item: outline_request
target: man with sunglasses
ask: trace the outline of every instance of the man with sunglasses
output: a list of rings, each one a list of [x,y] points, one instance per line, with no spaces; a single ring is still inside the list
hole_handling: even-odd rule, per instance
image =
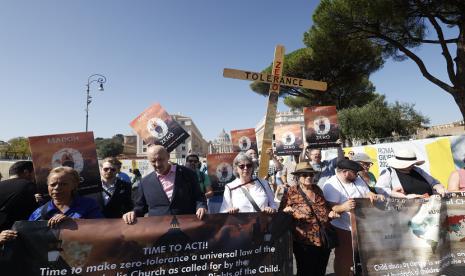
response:
[[[200,186],[199,186],[202,193],[204,193],[206,198],[208,199],[212,197],[214,193],[211,187],[211,182],[209,176],[205,173],[200,170],[200,160],[198,155],[196,154],[189,154],[186,158],[186,167],[190,168],[191,169],[196,173],[198,181]]]
[[[147,150],[147,158],[155,170],[142,179],[139,185],[135,201],[135,206],[133,210],[123,215],[123,220],[128,224],[132,224],[136,223],[136,217],[143,217],[147,212],[149,216],[178,215],[185,214],[195,214],[201,220],[207,211],[207,207],[205,195],[201,193],[198,181],[194,172],[190,169],[184,166],[169,163],[169,153],[163,146],[151,144]]]
[[[125,213],[130,211],[133,209],[133,205],[131,197],[131,184],[122,180],[117,177],[118,169],[120,162],[116,157],[107,157],[102,161],[100,170],[102,186],[103,192],[102,190],[101,196],[98,201],[101,203],[103,213],[106,218],[121,218]]]

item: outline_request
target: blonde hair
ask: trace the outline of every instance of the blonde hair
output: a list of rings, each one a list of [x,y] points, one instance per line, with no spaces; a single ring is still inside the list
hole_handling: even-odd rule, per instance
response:
[[[47,184],[48,184],[52,176],[58,174],[63,173],[68,174],[73,177],[73,181],[75,181],[76,186],[78,185],[80,181],[80,177],[78,172],[74,169],[70,167],[62,166],[54,168],[50,171],[50,172],[47,178]]]

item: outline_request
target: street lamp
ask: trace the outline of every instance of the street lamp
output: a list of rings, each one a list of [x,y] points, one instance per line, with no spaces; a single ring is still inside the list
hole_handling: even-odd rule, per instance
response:
[[[92,101],[92,97],[90,95],[90,85],[95,82],[99,84],[98,89],[100,91],[104,91],[104,89],[103,84],[106,83],[106,77],[100,74],[94,74],[88,77],[87,90],[86,107],[85,112],[86,110],[86,133],[88,130],[88,119],[89,105]]]

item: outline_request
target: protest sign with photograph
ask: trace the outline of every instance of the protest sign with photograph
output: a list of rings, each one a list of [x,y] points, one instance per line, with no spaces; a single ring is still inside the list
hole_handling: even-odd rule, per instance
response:
[[[233,152],[244,152],[250,149],[254,149],[257,153],[258,152],[257,147],[256,135],[255,130],[254,128],[248,128],[250,129],[235,130],[231,130],[231,139],[233,147]]]
[[[336,142],[339,138],[339,127],[337,117],[337,113],[336,106],[317,106],[313,107],[308,107],[304,108],[305,134],[306,141],[310,147],[319,148],[323,148],[336,147],[340,146]]]
[[[156,103],[149,107],[130,123],[130,125],[139,136],[148,144],[159,144],[165,147],[170,152],[190,136],[169,114],[168,114],[160,104]]]
[[[101,191],[101,186],[99,170],[93,132],[83,132],[79,133],[73,133],[28,137],[34,166],[35,178],[40,193],[47,193],[47,177],[51,169],[61,166],[66,166],[74,168],[80,174],[80,182],[78,190],[81,195],[93,193]]]
[[[288,155],[292,155],[301,154],[303,146],[303,141],[301,127],[299,124],[293,124],[291,125],[276,125],[274,129],[276,149],[275,148],[276,155],[281,156]]]
[[[233,169],[233,161],[237,154],[238,153],[221,153],[217,154],[207,154],[208,174],[211,181],[211,185],[215,195],[223,195],[225,185],[233,180],[234,180]]]

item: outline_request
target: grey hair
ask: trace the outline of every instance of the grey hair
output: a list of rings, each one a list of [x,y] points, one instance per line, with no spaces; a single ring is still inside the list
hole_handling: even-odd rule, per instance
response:
[[[241,152],[234,158],[233,163],[233,173],[236,178],[239,178],[239,175],[237,171],[238,164],[245,161],[250,163],[253,165],[252,170],[252,172],[256,169],[257,165],[250,156],[243,152]]]

